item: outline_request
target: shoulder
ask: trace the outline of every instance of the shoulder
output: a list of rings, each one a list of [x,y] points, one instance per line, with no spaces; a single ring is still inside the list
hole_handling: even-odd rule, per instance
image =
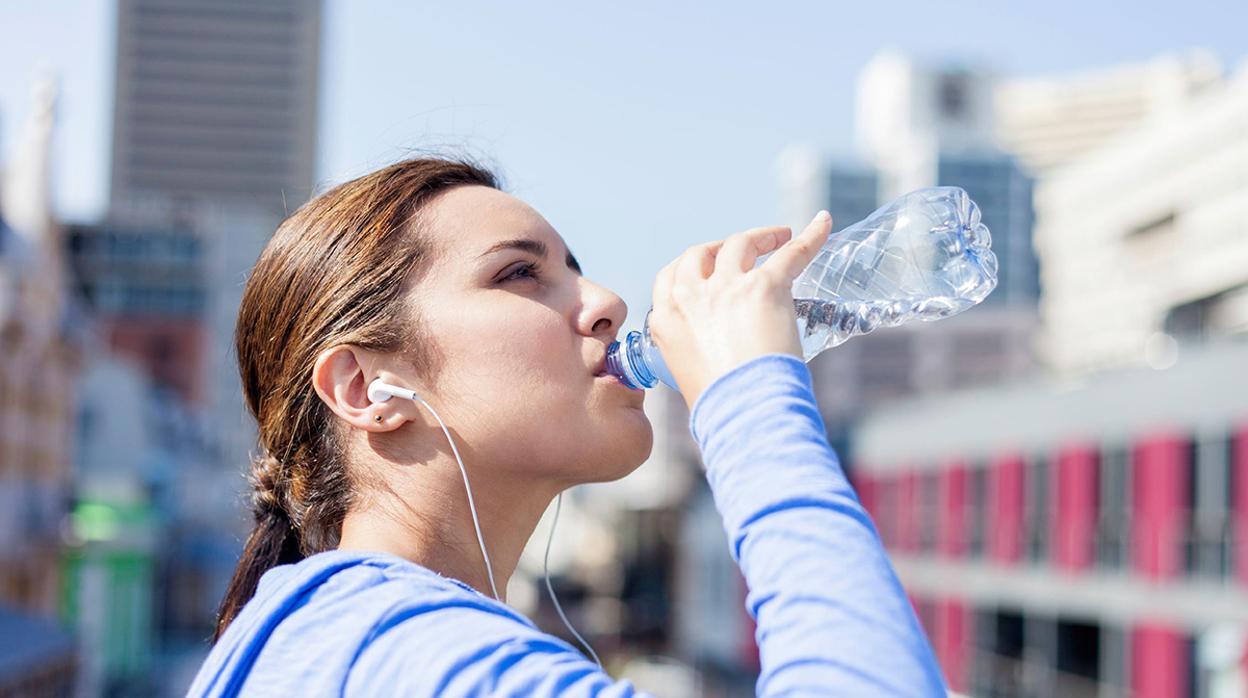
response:
[[[507,625],[518,624],[533,628],[532,622],[507,605],[480,593],[457,580],[446,577],[410,561],[385,553],[347,551],[332,551],[313,556],[286,569],[276,569],[262,580],[258,596],[270,591],[265,586],[285,588],[272,590],[277,597],[303,598],[299,606],[320,615],[345,616],[357,624],[368,623],[377,636],[405,620],[431,614],[464,614],[496,617]]]
[[[528,624],[510,623],[504,618],[449,608],[445,613],[411,616],[391,625],[364,648],[354,663],[343,694],[349,695],[399,694],[414,696],[470,695],[517,696],[596,696],[600,698],[635,696],[635,690],[628,681],[617,682],[565,641]]]
[[[254,664],[246,661],[226,670],[247,676],[247,686],[258,694],[299,691],[310,686],[343,686],[359,674],[356,667],[362,660],[382,656],[386,661],[374,668],[425,675],[446,670],[437,666],[448,659],[463,662],[480,653],[482,646],[539,632],[530,620],[509,607],[458,582],[403,559],[385,554],[331,551],[266,572],[255,597],[234,622],[216,651],[247,646],[254,648]],[[237,659],[252,652],[227,652]]]

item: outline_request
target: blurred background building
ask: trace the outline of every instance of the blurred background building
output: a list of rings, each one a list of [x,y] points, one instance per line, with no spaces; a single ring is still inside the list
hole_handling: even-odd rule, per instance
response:
[[[1248,267],[1248,182],[1243,69],[1229,78],[1207,53],[1196,51],[1081,74],[1015,81],[978,68],[884,52],[868,62],[859,79],[857,156],[827,159],[812,148],[791,147],[776,160],[784,217],[797,229],[820,206],[834,213],[834,231],[862,219],[892,196],[926,185],[961,185],[981,206],[1001,263],[1001,285],[980,308],[940,323],[907,325],[855,339],[810,362],[826,426],[879,527],[954,688],[978,696],[1241,696],[1245,691],[1244,545],[1248,454],[1248,324],[1243,311]],[[716,548],[718,517],[696,485],[684,507],[682,570],[676,605],[705,633],[682,636],[681,650],[715,687],[748,696],[752,625],[737,615],[744,591],[725,550]],[[675,414],[667,428],[687,435],[687,414]]]
[[[204,200],[256,206],[278,213],[292,211],[311,196],[315,178],[321,7],[319,2],[226,0],[222,2],[188,2],[184,0],[118,0],[115,91],[112,152],[111,201],[114,209],[149,199],[164,201]]]
[[[1065,375],[1132,365],[1155,365],[1172,361],[1176,343],[1200,343],[1212,338],[1243,334],[1248,328],[1248,242],[1243,220],[1248,208],[1248,154],[1248,71],[1241,71],[1216,89],[1206,89],[1185,104],[1134,127],[1093,154],[1048,177],[1038,192],[1037,250],[1054,265],[1046,274],[1042,311],[1046,318],[1040,348],[1049,366]]]
[[[873,513],[953,684],[975,695],[1158,696],[1244,695],[1245,687],[1245,575],[1248,510],[1242,484],[1248,481],[1248,294],[1248,102],[1244,69],[1224,80],[1205,55],[1161,58],[1144,66],[1005,86],[999,94],[1006,116],[1001,124],[1037,176],[1034,246],[1043,270],[1037,350],[1046,372],[1021,380],[879,406],[853,425],[851,462],[861,496]],[[1019,105],[1044,102],[1030,118]]]
[[[784,217],[797,230],[812,209],[827,208],[834,216],[834,233],[867,217],[873,210],[901,194],[924,186],[949,185],[964,187],[979,205],[1001,267],[998,289],[976,310],[935,324],[912,324],[859,338],[815,358],[811,365],[832,442],[842,451],[848,448],[851,422],[863,409],[898,398],[982,384],[1022,376],[1037,369],[1034,341],[1038,320],[1038,262],[1031,243],[1034,224],[1033,181],[1013,156],[1001,149],[993,135],[995,78],[987,71],[959,66],[923,65],[909,57],[892,51],[881,53],[868,62],[859,76],[856,133],[860,153],[854,158],[824,159],[810,149],[793,148],[777,160]]]
[[[48,160],[55,102],[51,83],[40,84],[34,115],[4,179],[2,333],[8,347],[0,371],[3,425],[0,454],[0,590],[5,604],[44,618],[59,617],[75,640],[51,624],[44,632],[50,652],[32,655],[24,667],[0,660],[0,695],[16,687],[34,694],[127,695],[181,694],[207,650],[206,641],[248,523],[242,507],[243,474],[256,435],[244,412],[232,351],[232,328],[245,276],[280,219],[312,195],[316,149],[320,3],[295,0],[264,3],[124,0],[117,4],[111,185],[108,209],[101,220],[61,226],[52,220]],[[36,621],[6,615],[4,631]]]
[[[1223,70],[1215,57],[1203,49],[1163,55],[1143,63],[1106,67],[1075,74],[1027,79],[1009,79],[999,84],[993,95],[996,117],[990,127],[1003,147],[1015,156],[1032,175],[1041,176],[1083,157],[1123,133],[1153,120],[1167,118],[1194,98],[1223,82]]]
[[[71,638],[48,620],[59,610],[62,558],[65,548],[60,531],[74,484],[73,466],[76,425],[76,400],[83,349],[74,309],[66,289],[61,228],[52,218],[49,149],[54,126],[57,96],[55,81],[45,77],[35,83],[34,107],[21,132],[13,161],[5,168],[0,185],[0,346],[4,347],[0,364],[0,638],[5,647],[0,657],[0,692],[22,695],[64,694],[73,687],[78,662]]]

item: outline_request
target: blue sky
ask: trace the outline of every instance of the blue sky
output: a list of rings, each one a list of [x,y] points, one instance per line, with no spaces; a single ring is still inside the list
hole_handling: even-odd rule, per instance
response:
[[[641,322],[654,272],[686,247],[749,227],[779,222],[773,159],[789,143],[810,143],[833,155],[850,155],[854,85],[857,72],[875,51],[893,46],[925,58],[985,65],[1004,76],[1056,74],[1147,59],[1167,51],[1205,46],[1231,71],[1248,56],[1248,3],[1204,0],[1123,3],[793,2],[635,2],[615,5],[569,2],[397,2],[328,0],[324,20],[319,179],[331,183],[385,164],[416,148],[452,147],[486,157],[499,166],[512,192],[541,210],[568,242],[589,276],[618,291],[630,305],[630,328]],[[0,0],[0,150],[6,159],[28,106],[30,78],[40,66],[56,72],[62,81],[62,111],[55,158],[58,209],[66,219],[87,220],[101,213],[106,198],[111,117],[113,6],[109,0]]]

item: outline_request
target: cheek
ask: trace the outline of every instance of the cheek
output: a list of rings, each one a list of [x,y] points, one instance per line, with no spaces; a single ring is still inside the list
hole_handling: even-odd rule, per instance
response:
[[[572,332],[561,319],[538,313],[507,312],[500,307],[485,318],[464,318],[440,333],[439,338],[447,348],[445,370],[439,378],[437,389],[443,400],[456,408],[461,417],[502,426],[518,423],[532,427],[537,424],[567,419],[586,412],[587,394],[593,385],[584,357],[578,354]]]
[[[534,312],[527,307],[509,308],[490,308],[488,316],[443,318],[439,339],[447,349],[445,370],[438,382],[437,391],[477,451],[477,458],[530,472],[535,468],[566,472],[587,469],[585,480],[615,479],[640,464],[649,453],[652,437],[651,427],[639,410],[633,416],[622,410],[609,391],[594,383],[583,350],[583,340],[577,337],[565,319],[552,312]]]

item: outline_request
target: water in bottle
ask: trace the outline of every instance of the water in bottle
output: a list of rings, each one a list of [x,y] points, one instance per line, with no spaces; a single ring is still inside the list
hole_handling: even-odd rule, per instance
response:
[[[814,259],[792,283],[798,330],[806,362],[827,349],[878,328],[896,326],[910,320],[932,321],[957,314],[982,301],[997,285],[997,265],[988,228],[981,223],[979,207],[958,187],[932,187],[911,192],[878,209],[865,219],[830,236]],[[608,347],[607,370],[631,388],[651,388],[659,382],[678,389],[649,333],[649,313],[644,327]]]

